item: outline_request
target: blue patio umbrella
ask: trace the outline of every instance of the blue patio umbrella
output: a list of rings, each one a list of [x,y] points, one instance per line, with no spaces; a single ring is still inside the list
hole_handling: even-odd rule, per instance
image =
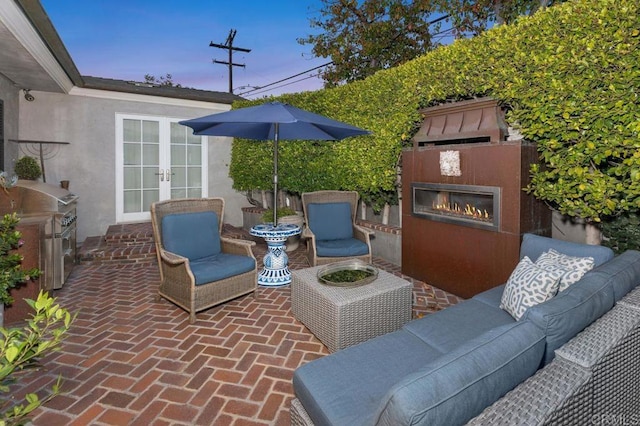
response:
[[[274,194],[274,226],[277,225],[278,158],[278,140],[340,140],[348,137],[369,134],[369,131],[279,102],[270,102],[259,105],[210,115],[194,119],[179,122],[193,129],[195,135],[225,136],[259,140],[274,140],[273,160],[274,166],[273,176]]]

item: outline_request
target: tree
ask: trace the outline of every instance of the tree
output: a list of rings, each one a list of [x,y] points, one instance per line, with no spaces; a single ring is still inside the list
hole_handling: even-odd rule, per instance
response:
[[[507,24],[513,22],[518,16],[525,15],[530,15],[542,8],[565,1],[563,0],[434,0],[437,6],[437,10],[447,16],[452,26],[452,30],[457,37],[478,35],[494,24]]]
[[[173,82],[171,74],[167,73],[165,76],[161,76],[158,78],[150,74],[145,74],[144,78],[146,83],[147,83],[164,87],[171,87],[182,88],[181,84],[177,84]]]
[[[322,29],[321,33],[298,39],[298,43],[314,45],[312,51],[318,57],[331,58],[332,62],[321,74],[327,88],[340,84],[363,79],[382,69],[393,67],[415,58],[438,46],[437,39],[449,33],[455,37],[475,36],[496,23],[509,23],[522,14],[532,14],[540,8],[564,1],[560,0],[351,0],[322,0],[323,5],[319,12],[320,17],[310,19],[310,27]],[[447,20],[452,27],[441,32],[442,24]]]
[[[322,33],[298,39],[299,44],[311,44],[313,53],[319,57],[330,58],[334,62],[326,68],[322,75],[328,88],[342,83],[363,79],[379,70],[396,66],[425,53],[433,47],[430,30],[430,17],[434,11],[431,0],[365,0],[361,2],[357,0],[322,0],[323,5],[320,11],[320,18],[310,18],[310,27],[322,29]]]

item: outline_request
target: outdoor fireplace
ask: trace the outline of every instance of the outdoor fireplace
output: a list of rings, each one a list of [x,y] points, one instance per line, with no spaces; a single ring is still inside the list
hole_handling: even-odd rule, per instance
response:
[[[484,98],[441,105],[423,109],[424,121],[413,139],[413,146],[404,150],[402,160],[402,273],[462,297],[466,298],[505,282],[519,260],[519,249],[522,235],[527,232],[550,236],[551,218],[549,208],[522,190],[529,184],[529,166],[539,160],[535,145],[520,139],[509,140],[503,112],[495,100]]]
[[[412,183],[412,212],[415,216],[427,218],[436,221],[490,230],[498,230],[500,223],[500,188],[491,186]]]

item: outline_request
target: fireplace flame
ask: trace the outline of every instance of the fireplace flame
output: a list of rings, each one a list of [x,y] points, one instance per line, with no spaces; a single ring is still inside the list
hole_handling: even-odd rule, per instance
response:
[[[469,204],[465,204],[463,208],[457,203],[443,202],[445,203],[436,203],[434,202],[432,207],[434,211],[447,214],[452,215],[462,216],[485,221],[490,221],[492,218],[490,213],[485,209],[481,209],[476,207]]]

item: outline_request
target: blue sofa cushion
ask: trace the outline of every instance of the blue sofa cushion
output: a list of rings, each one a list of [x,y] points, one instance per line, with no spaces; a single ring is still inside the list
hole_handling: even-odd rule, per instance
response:
[[[403,326],[404,330],[413,334],[431,346],[442,352],[447,353],[474,338],[498,326],[516,322],[508,313],[498,307],[492,306],[473,299],[469,299],[440,311],[412,321]]]
[[[524,234],[520,252],[520,258],[527,256],[535,263],[539,256],[550,249],[553,249],[559,252],[570,256],[579,257],[593,257],[595,266],[601,265],[614,257],[613,251],[609,248],[603,246],[582,244],[544,237],[532,234]]]
[[[399,330],[347,348],[302,366],[295,371],[293,378],[294,393],[316,425],[348,425],[352,426],[373,424],[376,410],[387,391],[401,378],[417,370],[442,354],[411,334]]]
[[[594,269],[583,276],[581,280],[546,302],[527,309],[521,320],[529,320],[539,327],[546,336],[546,344],[544,360],[546,366],[555,356],[554,352],[586,327],[613,307],[614,301],[613,290],[606,275],[598,272]]]
[[[218,215],[214,212],[210,211],[202,212],[171,214],[164,217],[161,222],[162,234],[162,240],[164,248],[169,251],[192,260],[213,256],[221,252],[221,248],[218,223]]]
[[[369,250],[367,244],[355,238],[347,238],[349,239],[329,240],[316,240],[316,251],[318,256],[323,257],[338,257],[359,256],[368,254]]]
[[[220,280],[251,271],[255,268],[255,259],[251,257],[224,253],[220,253],[216,255],[190,261],[190,267],[195,279],[195,284],[198,285]]]
[[[415,372],[404,378],[389,390],[379,406],[377,424],[390,426],[423,424],[428,425],[452,425],[465,423],[538,370],[544,351],[544,334],[534,325],[528,322],[514,322],[493,329],[475,338],[456,349],[442,356]]]
[[[315,236],[317,240],[338,240],[349,239],[353,237],[353,222],[351,208],[351,204],[347,202],[338,202],[336,203],[310,203],[307,205],[308,225]]]

